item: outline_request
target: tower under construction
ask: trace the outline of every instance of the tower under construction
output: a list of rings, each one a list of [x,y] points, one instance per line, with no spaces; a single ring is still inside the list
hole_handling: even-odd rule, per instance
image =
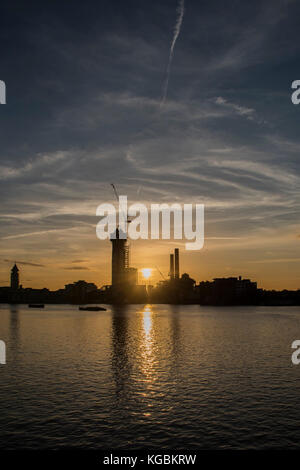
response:
[[[129,247],[127,238],[120,238],[120,228],[116,228],[115,236],[111,237],[112,247],[112,286],[122,286],[126,280],[127,275],[127,271],[129,267]]]

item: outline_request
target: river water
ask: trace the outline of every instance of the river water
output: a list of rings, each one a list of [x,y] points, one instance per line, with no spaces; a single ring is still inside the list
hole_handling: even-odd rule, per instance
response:
[[[291,363],[291,343],[300,337],[300,307],[217,307],[150,305],[133,305],[126,307],[107,307],[107,312],[81,312],[74,306],[51,305],[42,310],[34,310],[24,306],[0,305],[0,339],[5,341],[7,349],[7,363],[0,366],[0,449],[58,449],[69,447],[84,449],[188,449],[239,449],[300,448],[300,367]]]

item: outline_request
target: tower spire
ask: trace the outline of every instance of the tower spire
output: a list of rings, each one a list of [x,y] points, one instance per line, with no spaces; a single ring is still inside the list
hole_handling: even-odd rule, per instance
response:
[[[15,261],[15,263],[12,269],[11,270],[11,279],[10,286],[12,290],[17,290],[19,287],[19,270]]]

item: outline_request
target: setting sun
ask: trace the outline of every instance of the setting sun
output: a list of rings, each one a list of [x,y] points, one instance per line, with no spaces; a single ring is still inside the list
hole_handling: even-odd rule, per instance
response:
[[[145,279],[149,279],[152,273],[152,269],[150,268],[145,268],[141,269],[141,271],[143,275],[143,276]]]

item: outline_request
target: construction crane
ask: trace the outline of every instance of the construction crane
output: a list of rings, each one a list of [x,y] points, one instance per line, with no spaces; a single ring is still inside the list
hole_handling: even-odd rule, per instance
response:
[[[119,202],[119,196],[116,188],[114,184],[112,182],[111,185],[112,186],[116,197],[118,202]]]
[[[126,239],[124,239],[124,259],[125,257],[124,264],[125,268],[129,268],[130,262],[130,247],[126,234]],[[119,204],[119,195],[115,185],[112,183],[111,183],[114,193]],[[128,216],[128,214],[126,214],[127,218],[126,220],[127,224],[131,222],[131,221]],[[119,227],[117,230],[117,234],[118,232],[117,238],[119,238]],[[120,218],[120,213],[119,216]]]
[[[157,266],[155,266],[157,270],[160,274],[165,282],[165,280],[166,280],[164,275],[163,274]]]
[[[114,193],[118,202],[119,202],[119,195],[115,185],[112,182],[111,185],[114,191]],[[131,221],[132,221],[128,215],[127,216],[127,223],[131,223]]]

